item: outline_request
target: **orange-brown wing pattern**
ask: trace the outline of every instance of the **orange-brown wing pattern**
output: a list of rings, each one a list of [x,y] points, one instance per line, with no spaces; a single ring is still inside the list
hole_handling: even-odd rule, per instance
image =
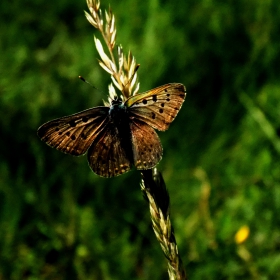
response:
[[[120,175],[130,170],[133,164],[133,158],[130,138],[128,136],[125,140],[120,133],[119,128],[113,124],[114,123],[109,122],[99,135],[95,139],[90,147],[88,151],[88,161],[91,168],[95,173],[103,177],[112,177]]]
[[[49,145],[61,151],[69,154],[78,156],[84,154],[88,149],[94,140],[101,131],[108,121],[108,115],[109,107],[98,107],[89,109],[70,116],[64,117],[50,121],[44,124],[38,129],[37,133],[41,140],[45,142]]]
[[[154,128],[158,130],[163,131],[167,129],[178,113],[184,101],[186,95],[185,88],[183,84],[175,83],[171,83],[156,88],[146,92],[135,95],[128,99],[125,104],[128,108],[130,119],[137,119],[142,121],[148,124]]]
[[[161,160],[163,151],[159,138],[157,134],[153,128],[144,122],[139,120],[135,119],[130,122],[130,126],[132,138],[133,151],[134,159],[134,164],[136,168],[140,170],[144,170],[149,169],[153,167]]]

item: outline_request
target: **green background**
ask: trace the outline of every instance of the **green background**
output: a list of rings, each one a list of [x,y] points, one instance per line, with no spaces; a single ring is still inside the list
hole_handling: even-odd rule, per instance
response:
[[[130,49],[141,66],[138,72],[141,92],[169,82],[180,82],[186,86],[188,95],[178,116],[167,131],[159,134],[164,148],[164,156],[158,167],[163,173],[171,198],[171,218],[183,262],[190,279],[280,279],[280,167],[279,163],[280,143],[280,6],[278,0],[200,0],[176,1],[104,0],[101,4],[103,9],[110,5],[116,17],[117,43],[122,45],[126,53]],[[102,104],[102,99],[107,99],[107,88],[110,78],[98,65],[93,35],[101,36],[86,20],[83,10],[87,10],[86,2],[79,0],[44,1],[40,0],[15,1],[0,1],[0,110],[1,114],[0,161],[0,279],[168,279],[165,259],[151,227],[148,205],[142,196],[139,185],[141,178],[139,172],[134,170],[122,176],[110,179],[101,178],[90,171],[85,157],[73,157],[59,152],[40,141],[36,134],[37,128],[46,121]],[[236,244],[234,235],[244,224],[250,228],[250,235],[243,244]],[[82,75],[100,90],[95,90],[78,79],[78,75]]]

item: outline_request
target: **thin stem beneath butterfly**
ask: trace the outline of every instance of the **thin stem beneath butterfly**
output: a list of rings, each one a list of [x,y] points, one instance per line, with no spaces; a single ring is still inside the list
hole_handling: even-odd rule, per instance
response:
[[[149,202],[152,224],[155,234],[168,261],[168,269],[169,279],[180,280],[186,280],[187,278],[178,250],[174,232],[170,219],[169,206],[170,201],[168,192],[165,185],[162,175],[155,167],[153,169],[141,171],[142,177],[141,189],[145,197]]]

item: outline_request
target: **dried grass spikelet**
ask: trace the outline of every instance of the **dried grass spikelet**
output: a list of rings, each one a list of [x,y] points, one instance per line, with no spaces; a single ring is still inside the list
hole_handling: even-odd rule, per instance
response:
[[[117,59],[115,59],[113,49],[114,51],[116,40],[116,34],[115,17],[110,8],[108,12],[105,10],[105,21],[103,15],[103,14],[100,8],[100,0],[87,0],[87,4],[89,9],[89,13],[85,11],[86,18],[90,23],[92,25],[101,32],[104,41],[108,49],[109,55],[107,55],[100,40],[94,36],[95,45],[100,57],[99,61],[99,65],[107,72],[111,75],[112,83],[109,87],[110,96],[109,97],[109,103],[112,98],[111,93],[116,91],[111,90],[114,85],[122,94],[121,98],[125,99],[124,100],[137,93],[139,89],[139,82],[137,82],[137,71],[139,67],[139,64],[137,64],[135,59],[129,51],[127,57],[123,54],[123,50],[121,46],[118,46],[117,51]],[[118,64],[115,62],[118,61]]]
[[[170,218],[169,203],[169,195],[167,190],[162,176],[160,172],[158,172],[156,168],[149,170],[145,170],[141,171],[142,177],[141,189],[148,202],[149,202],[152,225],[156,237],[160,244],[165,256],[168,261],[168,269],[169,279],[183,280],[188,279],[187,278],[179,253],[173,229]]]

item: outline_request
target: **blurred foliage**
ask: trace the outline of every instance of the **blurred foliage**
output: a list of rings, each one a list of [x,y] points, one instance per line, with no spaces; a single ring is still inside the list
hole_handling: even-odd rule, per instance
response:
[[[172,220],[181,255],[190,279],[280,279],[280,167],[279,163],[280,145],[280,67],[280,6],[278,0],[243,0],[229,1],[210,0],[168,1],[164,0],[130,1],[103,0],[103,9],[110,5],[116,15],[118,35],[117,43],[122,45],[125,51],[131,50],[140,64],[139,75],[142,91],[169,82],[180,82],[186,85],[188,94],[182,109],[168,131],[160,134],[164,148],[164,157],[159,165],[170,193]],[[106,97],[109,77],[98,65],[92,34],[99,35],[85,19],[83,10],[87,9],[85,1],[64,0],[49,2],[38,0],[0,2],[1,25],[0,34],[0,107],[1,113],[0,178],[0,279],[167,279],[166,262],[152,231],[147,204],[142,198],[139,183],[141,178],[136,170],[119,177],[110,179],[100,178],[89,170],[85,157],[75,158],[52,149],[40,141],[36,135],[37,128],[46,121],[101,104]],[[245,226],[249,231],[248,238],[241,244],[236,243],[234,235]],[[101,90],[95,90],[77,79],[80,74]]]

